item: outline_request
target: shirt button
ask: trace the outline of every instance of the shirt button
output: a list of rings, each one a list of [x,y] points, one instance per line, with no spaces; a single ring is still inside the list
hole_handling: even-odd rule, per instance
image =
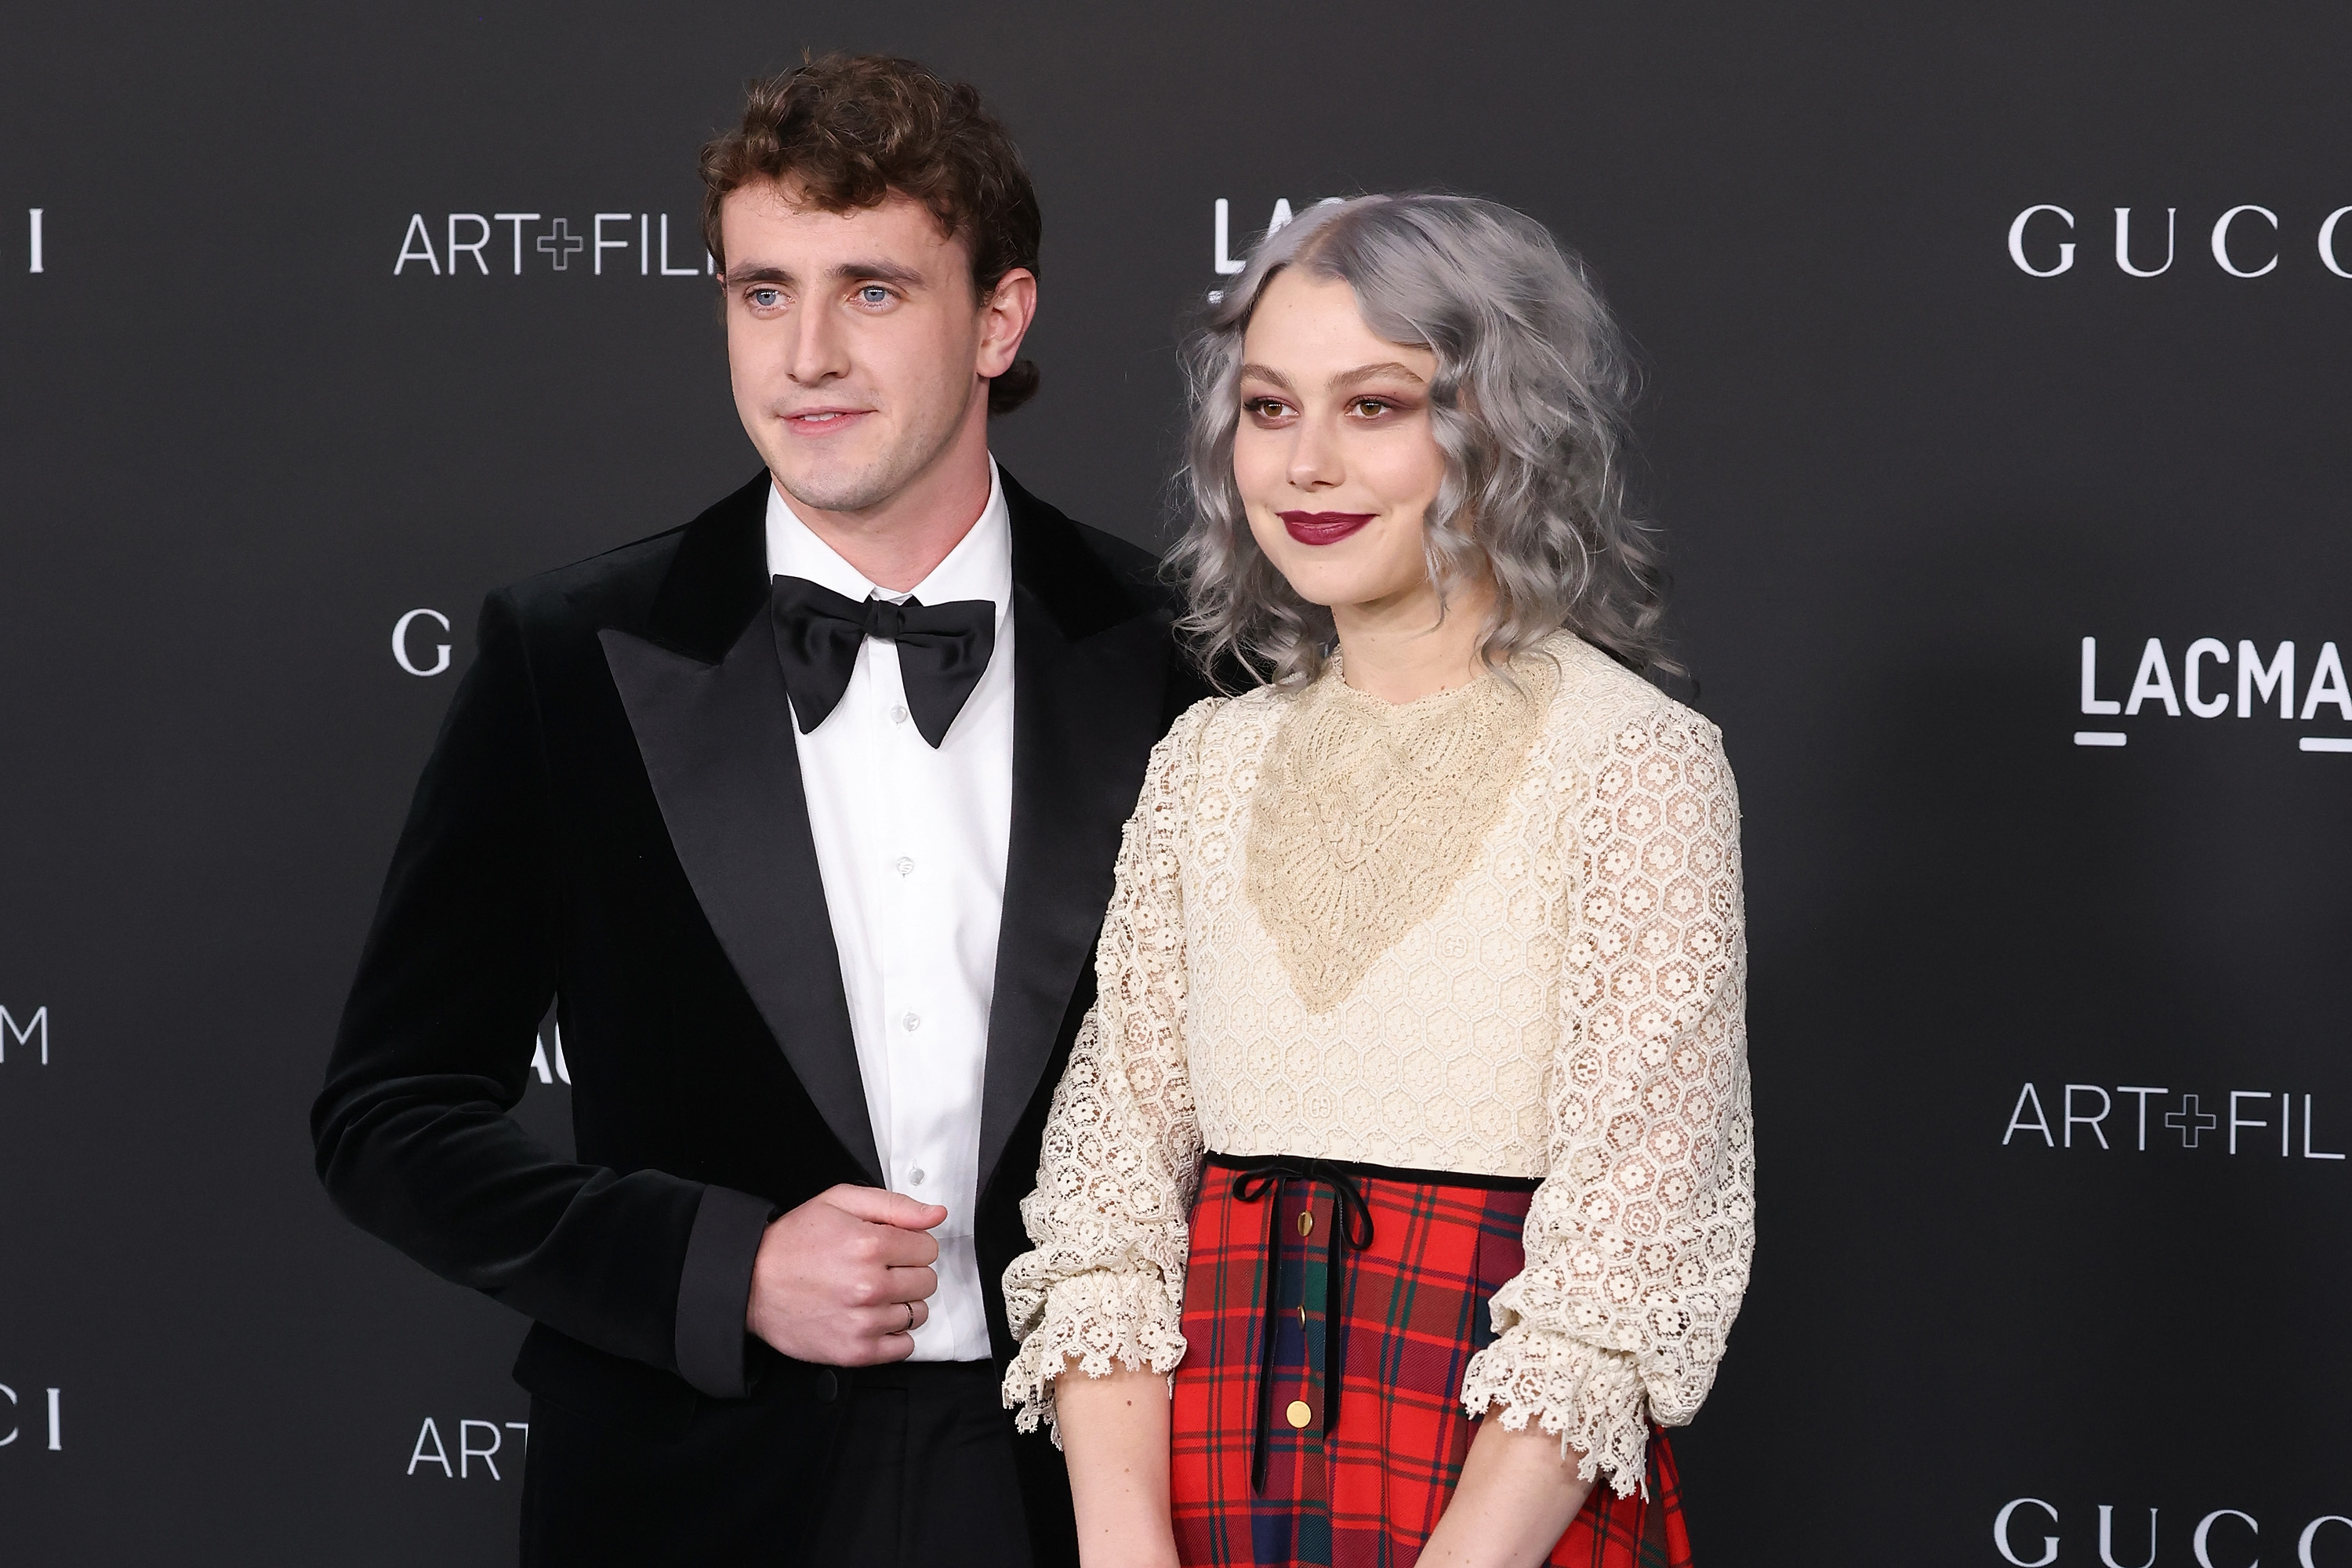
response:
[[[927,1178],[927,1174],[925,1171],[919,1167],[911,1171],[909,1175],[910,1184],[918,1186],[921,1185]]]
[[[919,1029],[922,1021],[919,1013],[909,1011],[902,1017],[902,1026],[905,1030],[911,1033]]]
[[[916,867],[911,858],[902,856],[893,862],[893,868],[903,878],[910,875]]]
[[[903,723],[908,721],[909,716],[908,709],[902,704],[893,706],[889,710],[889,717],[894,723]]]

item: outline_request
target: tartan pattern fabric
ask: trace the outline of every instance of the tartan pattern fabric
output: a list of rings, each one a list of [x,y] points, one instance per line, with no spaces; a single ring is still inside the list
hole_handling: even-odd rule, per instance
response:
[[[1175,1373],[1171,1415],[1171,1517],[1181,1561],[1206,1568],[1411,1568],[1448,1501],[1476,1427],[1458,1403],[1466,1362],[1494,1338],[1486,1302],[1520,1268],[1528,1193],[1370,1176],[1358,1182],[1373,1216],[1372,1246],[1347,1258],[1339,1422],[1327,1440],[1324,1335],[1335,1326],[1327,1299],[1328,1226],[1340,1221],[1331,1186],[1296,1179],[1253,1203],[1234,1197],[1232,1173],[1210,1164],[1193,1205],[1181,1323],[1188,1349]],[[1675,1466],[1663,1432],[1652,1431],[1643,1493],[1622,1499],[1601,1482],[1547,1560],[1553,1568],[1691,1568]],[[1255,1492],[1250,1473],[1268,1289],[1278,1304],[1265,1487]]]

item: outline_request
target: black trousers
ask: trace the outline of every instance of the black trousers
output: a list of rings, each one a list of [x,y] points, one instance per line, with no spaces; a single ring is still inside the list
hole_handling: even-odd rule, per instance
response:
[[[562,1364],[540,1368],[532,1407],[520,1558],[527,1568],[1035,1568],[1011,1430],[992,1363],[907,1363],[854,1370],[779,1363],[751,1400],[720,1404],[697,1399],[672,1380],[646,1373],[635,1394],[608,1379],[558,1386]]]
[[[1031,1568],[1030,1539],[992,1363],[903,1363],[842,1373],[848,1402],[837,1444],[831,1487],[814,1541],[812,1562],[861,1568]]]

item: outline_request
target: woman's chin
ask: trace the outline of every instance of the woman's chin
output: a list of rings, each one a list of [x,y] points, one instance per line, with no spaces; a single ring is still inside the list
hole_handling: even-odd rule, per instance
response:
[[[1351,570],[1339,562],[1310,561],[1298,563],[1276,561],[1293,592],[1306,602],[1329,610],[1339,611],[1388,597],[1395,593],[1398,585],[1385,581],[1374,574]]]

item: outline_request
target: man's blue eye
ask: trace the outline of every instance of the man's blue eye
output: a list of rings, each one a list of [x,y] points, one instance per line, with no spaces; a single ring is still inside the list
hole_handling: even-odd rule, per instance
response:
[[[877,305],[887,302],[888,296],[887,290],[878,286],[868,285],[860,290],[861,299],[869,305]]]

